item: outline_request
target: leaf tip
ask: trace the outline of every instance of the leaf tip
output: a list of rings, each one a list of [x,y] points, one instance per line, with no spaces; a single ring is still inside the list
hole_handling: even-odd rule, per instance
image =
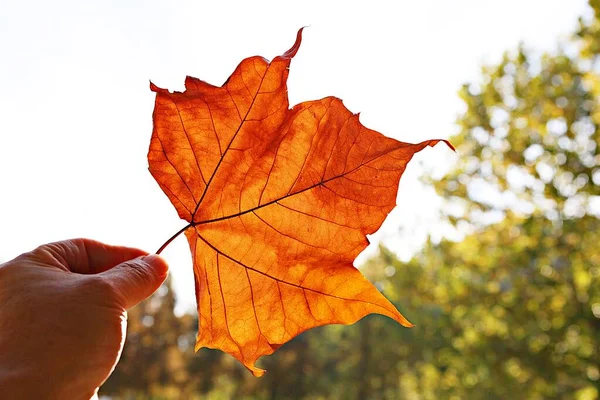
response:
[[[454,146],[447,140],[443,139],[431,139],[433,140],[428,140],[420,143],[422,149],[426,146],[434,147],[436,145],[440,142],[442,142],[446,144],[452,151],[456,152],[456,150]]]
[[[165,89],[163,89],[157,86],[151,81],[150,82],[150,90],[153,92],[159,93],[165,91]]]
[[[449,148],[455,152],[456,152],[456,148],[447,140],[442,140]]]
[[[409,328],[411,328],[417,326],[413,324],[405,318],[402,314],[398,312],[399,313],[392,318],[404,327]]]
[[[191,76],[187,75],[185,78],[184,84],[186,91],[189,90],[197,90],[202,82],[200,80]]]
[[[266,372],[267,371],[259,368],[247,366],[252,374],[256,377],[258,378],[263,376]]]
[[[306,26],[299,29],[296,36],[296,40],[292,47],[288,50],[281,56],[284,58],[292,58],[295,56],[299,49],[302,41],[302,35],[303,31],[306,27]]]

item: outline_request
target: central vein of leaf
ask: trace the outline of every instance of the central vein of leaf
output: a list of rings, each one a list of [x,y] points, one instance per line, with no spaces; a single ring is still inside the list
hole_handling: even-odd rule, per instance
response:
[[[221,165],[233,143],[247,119],[250,112],[259,93],[265,78],[271,66],[270,63],[262,77],[256,92],[252,99],[252,101],[245,115],[241,120],[239,125],[237,129],[220,158],[207,183],[200,199],[197,204],[195,209],[191,217],[191,221],[193,221],[198,210],[207,193],[214,178]],[[235,100],[231,97],[233,101],[235,105]]]

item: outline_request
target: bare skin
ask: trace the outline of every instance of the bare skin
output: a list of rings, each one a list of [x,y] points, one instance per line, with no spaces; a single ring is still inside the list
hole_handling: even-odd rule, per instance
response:
[[[107,245],[87,239],[75,239],[45,245],[0,265],[0,399],[88,399],[96,397],[98,389],[111,373],[119,359],[125,339],[127,310],[152,294],[166,279],[169,267],[162,258],[137,249]]]

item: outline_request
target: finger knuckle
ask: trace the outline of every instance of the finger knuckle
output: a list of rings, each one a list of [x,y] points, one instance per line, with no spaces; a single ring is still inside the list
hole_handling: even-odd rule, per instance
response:
[[[114,287],[109,280],[102,276],[103,275],[98,274],[98,275],[87,276],[81,283],[80,289],[84,291],[88,294],[94,294],[100,296],[100,298],[113,298],[117,296],[117,292]]]

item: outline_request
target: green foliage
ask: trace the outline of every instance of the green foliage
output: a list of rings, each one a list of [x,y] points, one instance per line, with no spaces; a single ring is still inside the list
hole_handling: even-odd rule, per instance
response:
[[[262,362],[269,374],[256,380],[234,360],[211,350],[193,354],[195,316],[172,316],[173,297],[170,291],[162,292],[130,312],[129,339],[121,362],[101,393],[125,399],[149,398],[162,399],[454,399],[542,399],[553,398],[587,400],[600,398],[600,135],[600,82],[598,56],[600,49],[600,0],[590,0],[595,16],[589,21],[582,20],[571,41],[556,53],[534,58],[524,47],[506,53],[499,65],[483,67],[481,81],[464,86],[459,93],[467,108],[458,121],[460,132],[452,141],[457,147],[460,161],[444,180],[434,183],[440,195],[449,200],[443,218],[465,237],[459,242],[428,243],[409,263],[402,263],[385,247],[363,270],[417,327],[409,330],[399,328],[388,318],[371,316],[350,327],[329,326],[305,333]]]

